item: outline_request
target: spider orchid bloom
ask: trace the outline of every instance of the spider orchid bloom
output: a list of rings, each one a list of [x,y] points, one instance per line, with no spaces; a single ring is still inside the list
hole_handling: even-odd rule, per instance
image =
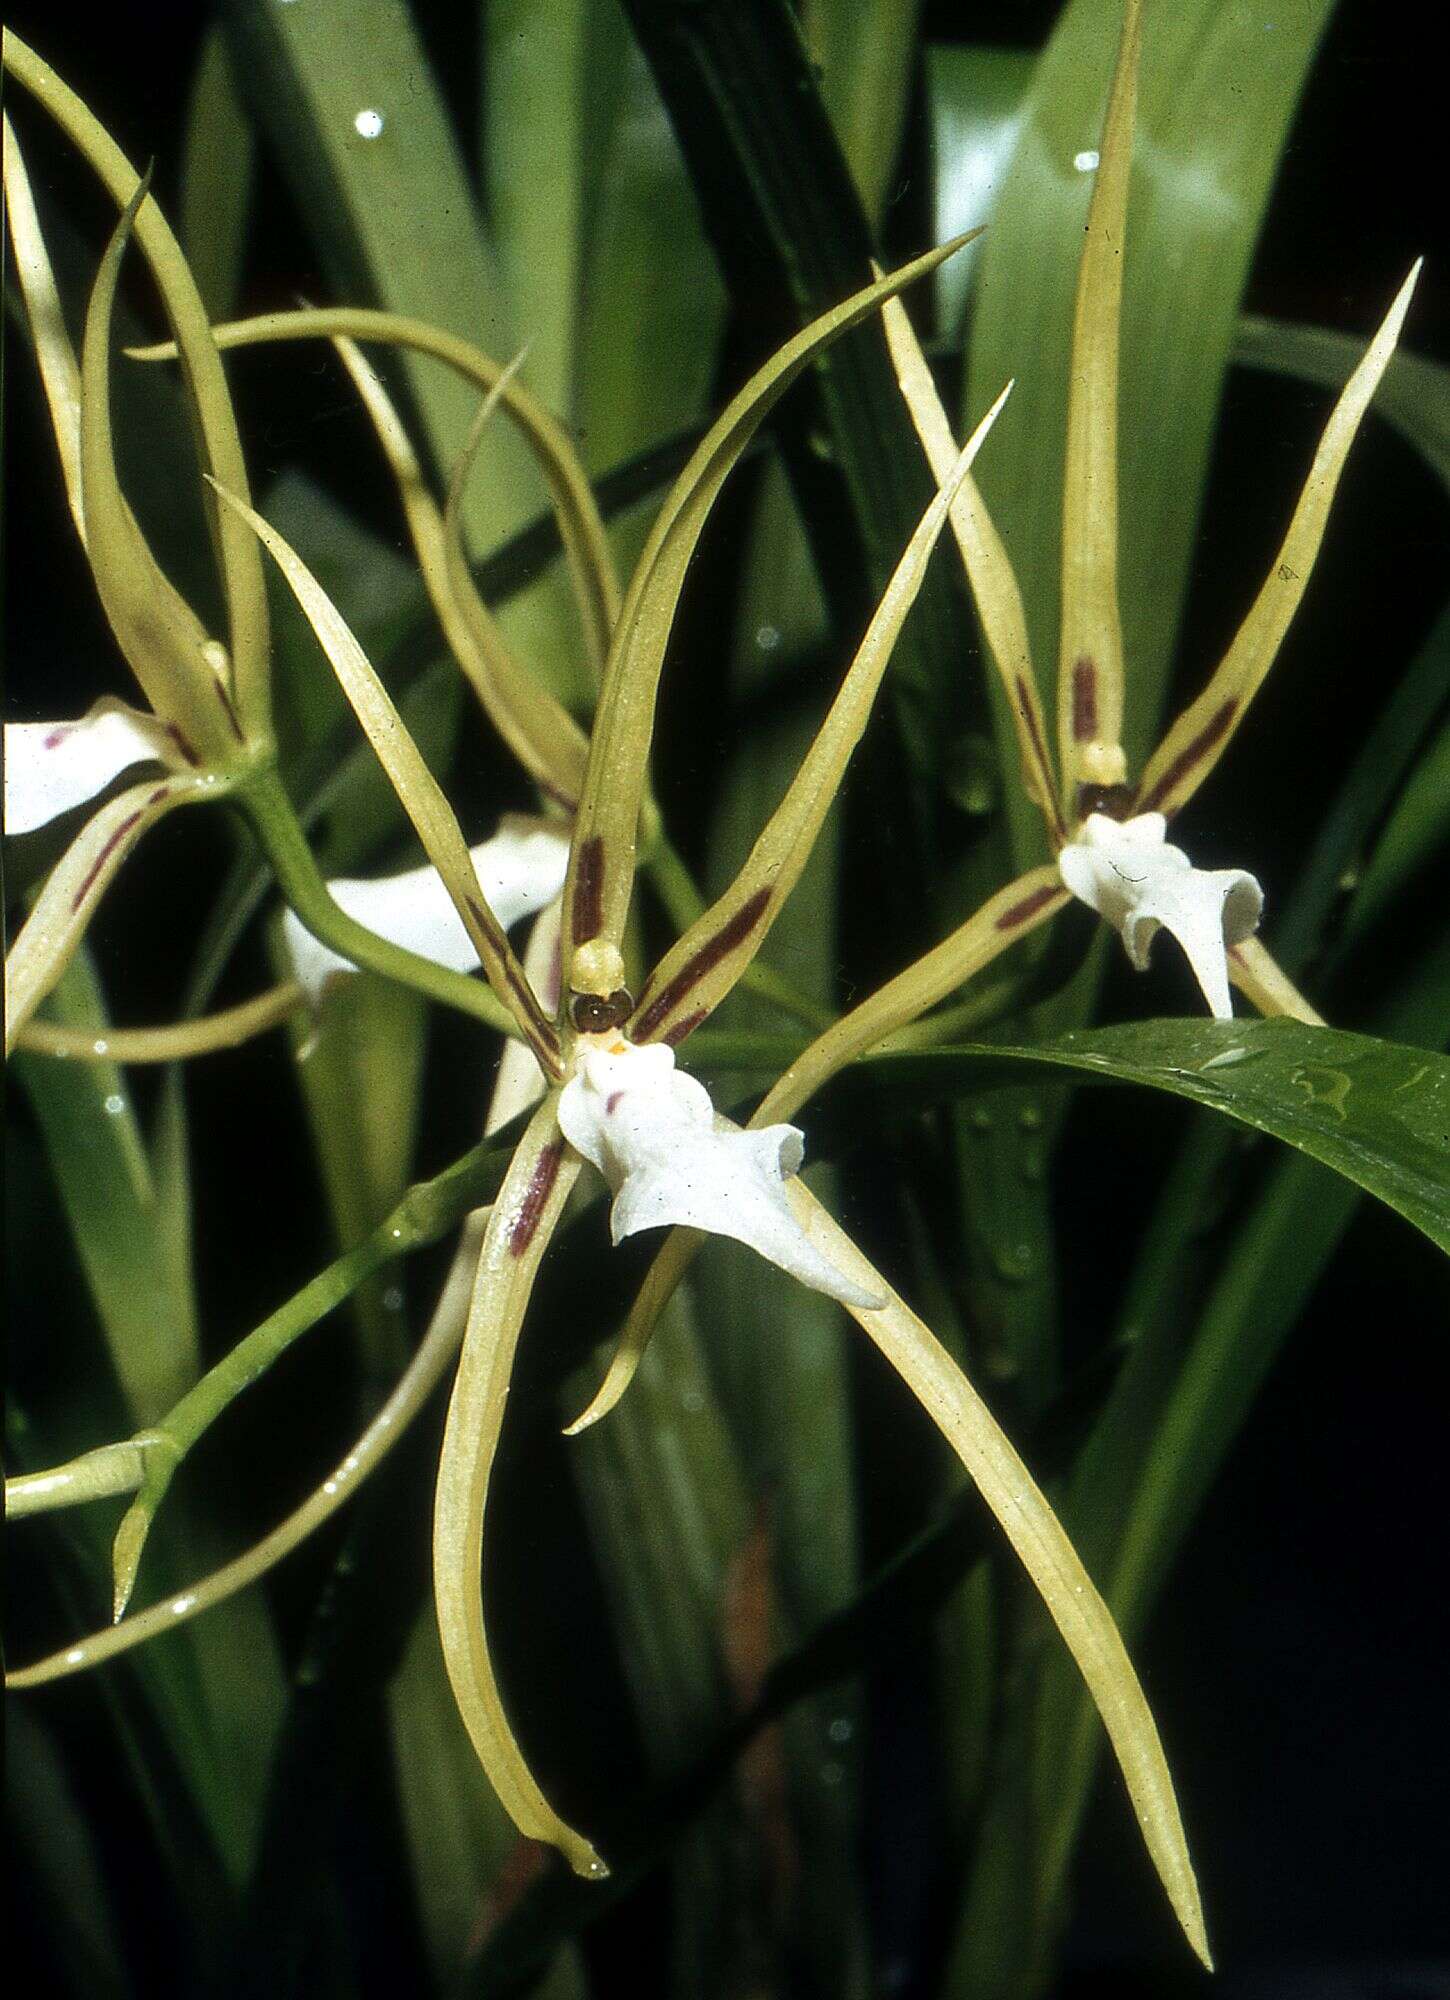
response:
[[[1143,970],[1158,927],[1174,934],[1215,1016],[1231,1015],[1230,978],[1264,1013],[1285,1013],[1316,1025],[1320,1018],[1254,937],[1264,897],[1254,875],[1239,869],[1201,871],[1166,836],[1169,821],[1191,799],[1222,755],[1272,664],[1312,572],[1347,452],[1397,342],[1420,266],[1413,267],[1329,418],[1283,541],[1255,601],[1207,686],[1170,727],[1134,782],[1122,746],[1124,666],[1117,588],[1117,400],[1123,260],[1142,0],[1128,0],[1087,223],[1076,297],[1067,428],[1057,718],[1060,775],[1054,770],[1030,656],[1021,595],[1009,558],[973,481],[963,482],[951,519],[987,643],[1017,733],[1025,790],[1041,810],[1064,888],[1118,929],[1134,967]],[[956,455],[951,430],[904,309],[893,299],[884,311],[900,387],[936,477]]]
[[[89,112],[24,43],[7,31],[3,56],[7,72],[43,105],[91,164],[123,212],[103,258],[90,296],[79,360],[67,332],[23,157],[8,116],[4,125],[4,192],[17,277],[60,459],[68,505],[113,634],[150,707],[144,711],[107,696],[82,718],[5,725],[5,817],[10,832],[27,832],[101,796],[123,775],[150,766],[150,774],[107,799],[83,824],[47,877],[6,959],[6,1042],[9,1047],[64,970],[110,881],[148,827],[176,807],[220,796],[264,754],[270,741],[267,694],[268,644],[265,592],[258,550],[239,522],[218,520],[217,548],[229,624],[227,644],[211,636],[160,568],[119,486],[113,449],[109,378],[111,322],[121,261],[133,233],[151,271],[183,359],[203,467],[236,491],[246,492],[246,476],[235,419],[196,285],[165,220],[134,171]]]
[[[581,1173],[593,1166],[613,1189],[615,1236],[680,1218],[672,1243],[706,1230],[735,1237],[844,1303],[906,1381],[981,1487],[1072,1649],[1103,1713],[1155,1860],[1190,1939],[1207,1956],[1197,1892],[1162,1748],[1121,1640],[1042,1494],[958,1367],[795,1177],[802,1142],[795,1130],[758,1114],[743,1133],[716,1113],[702,1087],[678,1068],[674,1052],[745,975],[807,859],[873,703],[894,643],[968,467],[1002,400],[976,429],[911,538],[814,742],[734,883],[683,935],[633,995],[626,989],[622,947],[642,838],[649,750],[660,674],[685,573],[723,481],[774,402],[820,350],[957,247],[951,244],[861,291],[804,330],[757,373],[714,424],[662,506],[615,623],[578,798],[562,902],[558,1004],[540,998],[486,902],[456,820],[356,640],[301,560],[263,519],[227,494],[282,568],[446,887],[491,986],[541,1075],[544,1094],[506,1172],[486,1225],[442,1450],[435,1515],[435,1598],[446,1666],[468,1733],[498,1795],[524,1834],[555,1845],[581,1874],[606,1872],[592,1846],[544,1797],[510,1728],[490,1660],[479,1586],[486,1506],[517,1342],[541,1260]],[[1022,935],[1065,893],[1055,879],[1034,880],[994,900],[970,927],[852,1017],[843,1037],[825,1036],[771,1096],[804,1098],[861,1031],[869,1042],[969,975],[972,962]]]

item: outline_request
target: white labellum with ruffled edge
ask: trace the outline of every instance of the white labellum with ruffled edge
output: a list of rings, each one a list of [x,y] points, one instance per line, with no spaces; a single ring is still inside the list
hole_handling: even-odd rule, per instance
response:
[[[857,1286],[815,1250],[793,1214],[784,1183],[800,1169],[804,1137],[796,1127],[779,1123],[756,1131],[738,1129],[717,1118],[707,1091],[696,1079],[676,1068],[674,1052],[662,1043],[637,1046],[615,1036],[605,1041],[583,1040],[558,1105],[559,1125],[570,1144],[603,1175],[614,1194],[610,1225],[614,1242],[648,1228],[682,1224],[742,1242],[810,1287],[857,1309],[880,1309],[886,1300]]]
[[[1105,814],[1090,814],[1057,858],[1061,877],[1067,889],[1119,931],[1135,969],[1145,970],[1152,941],[1160,925],[1169,930],[1181,946],[1215,1017],[1232,1017],[1227,951],[1256,931],[1265,899],[1256,877],[1240,869],[1206,871],[1195,868],[1184,850],[1166,842],[1166,817],[1151,811],[1120,823]]]

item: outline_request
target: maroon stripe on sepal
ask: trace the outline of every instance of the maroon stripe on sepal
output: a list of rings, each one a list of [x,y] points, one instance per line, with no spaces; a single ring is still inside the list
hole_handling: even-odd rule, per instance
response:
[[[1019,927],[1051,903],[1066,893],[1059,884],[1047,884],[1012,905],[997,917],[995,927],[1000,931],[1008,931]]]
[[[509,1233],[508,1246],[510,1255],[517,1258],[525,1252],[537,1231],[544,1210],[557,1178],[562,1156],[562,1142],[556,1141],[545,1148],[538,1159]]]
[[[1156,781],[1147,795],[1138,801],[1137,809],[1140,813],[1160,809],[1161,803],[1222,739],[1230,727],[1239,708],[1238,698],[1231,698],[1224,703]]]
[[[758,927],[770,903],[771,891],[769,885],[754,893],[719,931],[705,941],[653,1000],[643,1007],[631,1027],[631,1038],[636,1041],[649,1040],[677,1006],[714,967]]]
[[[1072,671],[1072,727],[1074,739],[1078,742],[1091,741],[1098,733],[1097,674],[1094,662],[1088,656],[1082,656],[1074,664]]]
[[[603,835],[595,834],[584,842],[577,855],[573,904],[573,940],[575,944],[588,942],[599,934],[603,921],[604,853]]]
[[[144,817],[144,809],[139,809],[129,814],[114,828],[88,870],[72,901],[72,913],[79,910],[105,864],[123,838]]]

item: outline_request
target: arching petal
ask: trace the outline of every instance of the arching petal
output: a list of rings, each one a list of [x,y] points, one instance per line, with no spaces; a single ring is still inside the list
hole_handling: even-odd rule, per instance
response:
[[[578,1874],[598,1878],[608,1871],[587,1840],[561,1819],[541,1793],[509,1725],[490,1658],[483,1616],[480,1582],[486,1503],[508,1395],[518,1336],[537,1270],[581,1165],[559,1136],[552,1096],[537,1112],[512,1162],[492,1211],[480,1256],[464,1345],[448,1413],[439,1470],[434,1519],[435,1600],[446,1670],[471,1741],[497,1796],[524,1835],[557,1846]]]

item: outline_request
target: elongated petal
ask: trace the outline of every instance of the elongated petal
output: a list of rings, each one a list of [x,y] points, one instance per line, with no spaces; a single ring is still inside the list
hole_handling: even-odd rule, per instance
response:
[[[729,472],[771,408],[817,353],[876,309],[882,301],[937,266],[959,246],[952,242],[853,295],[787,342],[745,385],[710,429],[663,504],[628,589],[601,690],[565,900],[564,959],[566,988],[607,992],[631,897],[638,815],[643,797],[660,673],[686,571],[710,511]],[[574,958],[580,945],[594,946],[601,977],[582,973]]]
[[[1422,264],[1417,260],[1331,413],[1287,532],[1267,578],[1223,660],[1204,690],[1174,723],[1147,764],[1138,795],[1139,810],[1173,814],[1196,792],[1227,746],[1273,662],[1305,590],[1319,552],[1333,499],[1351,444],[1396,345]]]
[[[446,1669],[469,1736],[497,1796],[524,1835],[557,1846],[578,1873],[598,1878],[607,1871],[589,1843],[555,1813],[534,1780],[508,1722],[489,1656],[480,1589],[485,1514],[490,1480],[503,1422],[518,1336],[538,1266],[581,1165],[559,1136],[552,1096],[537,1112],[513,1160],[490,1217],[479,1262],[462,1354],[449,1408],[440,1463],[434,1522],[435,1601]]]
[[[1017,736],[1025,790],[1043,812],[1055,848],[1067,837],[1058,808],[1057,781],[1047,744],[1046,727],[1031,656],[1022,595],[1008,555],[975,481],[966,477],[951,508],[951,521],[992,663],[996,669]],[[957,448],[930,371],[901,300],[891,299],[882,311],[897,380],[935,479],[945,482]]]
[[[328,892],[345,913],[384,939],[458,972],[469,972],[480,966],[479,952],[435,866],[426,865],[391,876],[371,879],[340,878],[328,882]],[[498,833],[469,852],[486,903],[504,930],[559,896],[567,862],[567,837],[561,830],[540,822],[506,821]],[[315,938],[289,908],[283,915],[284,934],[297,980],[315,1007],[330,979],[353,972],[356,964]]]
[[[7,1687],[36,1686],[90,1668],[172,1630],[259,1580],[344,1506],[398,1442],[442,1378],[461,1341],[483,1233],[486,1210],[471,1216],[423,1341],[380,1410],[343,1459],[315,1491],[277,1527],[236,1558],[160,1602],[82,1638],[54,1654],[7,1674]]]
[[[83,827],[47,879],[6,960],[6,1046],[9,1050],[17,1033],[63,972],[109,882],[146,830],[174,807],[221,794],[221,783],[204,777],[172,777],[131,787],[103,806]]]
[[[27,170],[10,119],[3,117],[4,195],[16,269],[56,440],[69,508],[83,546],[86,539],[80,476],[80,372],[64,321],[54,276],[40,226]]]
[[[607,534],[578,455],[565,432],[520,383],[511,380],[503,390],[503,407],[532,450],[548,491],[579,601],[589,655],[602,669],[619,609],[619,593]],[[308,308],[221,324],[212,330],[218,349],[298,339],[346,337],[400,347],[438,359],[487,393],[500,384],[506,369],[472,344],[429,324],[372,308]],[[136,359],[158,360],[174,358],[174,343],[129,350]]]
[[[1082,1565],[1055,1514],[1000,1426],[956,1363],[802,1184],[794,1183],[789,1196],[800,1220],[824,1255],[888,1299],[883,1310],[849,1309],[946,1438],[1006,1534],[1075,1660],[1105,1725],[1149,1852],[1187,1939],[1206,1966],[1211,1963],[1199,1894],[1171,1778],[1153,1718],[1112,1616]]]
[[[1054,867],[1044,866],[1010,883],[945,940],[819,1035],[768,1092],[751,1120],[751,1127],[792,1117],[816,1091],[845,1066],[960,987],[977,972],[1060,910],[1069,899]],[[632,1307],[599,1390],[584,1411],[566,1430],[571,1436],[597,1422],[615,1406],[633,1378],[660,1316],[704,1236],[697,1229],[674,1229],[659,1252]]]
[[[1088,216],[1075,305],[1065,462],[1062,549],[1062,606],[1058,674],[1058,734],[1065,809],[1073,820],[1078,785],[1115,785],[1125,778],[1122,738],[1124,667],[1118,591],[1118,394],[1119,338],[1127,210],[1141,32],[1141,0],[1126,0],[1121,37]]]
[[[1184,851],[1166,842],[1164,815],[1152,812],[1121,823],[1101,814],[1091,814],[1059,857],[1059,870],[1068,889],[1119,931],[1135,969],[1145,970],[1152,941],[1160,925],[1171,932],[1183,950],[1214,1016],[1232,1018],[1227,952],[1251,936],[1262,912],[1263,896],[1256,878],[1242,870],[1203,871],[1194,867]]]
[[[800,1170],[804,1137],[794,1126],[779,1124],[742,1131],[716,1116],[707,1091],[697,1080],[676,1069],[673,1051],[661,1045],[638,1047],[617,1039],[608,1045],[584,1043],[559,1101],[558,1124],[571,1145],[603,1175],[615,1195],[610,1221],[615,1244],[640,1230],[674,1224],[690,1226],[746,1244],[808,1286],[847,1303],[867,1304],[877,1296],[862,1290],[814,1252],[799,1230],[785,1197],[785,1182]]]
[[[1287,1017],[1312,1026],[1326,1026],[1324,1019],[1287,976],[1257,937],[1249,937],[1232,946],[1228,954],[1229,975],[1232,982],[1264,1016]]]
[[[178,751],[175,734],[151,716],[106,699],[77,721],[4,725],[4,815],[6,831],[13,835],[33,830],[98,795],[124,771],[140,763],[159,762],[173,767],[187,762]]]
[[[140,207],[135,222],[138,244],[152,272],[177,343],[197,422],[205,464],[222,484],[245,499],[248,495],[247,474],[233,409],[203,305],[185,259],[157,203],[149,198]],[[267,604],[259,551],[240,524],[220,518],[216,525],[229,624],[229,652],[237,707],[249,735],[266,733],[270,652]],[[3,50],[4,67],[40,101],[91,165],[120,207],[129,203],[140,185],[136,171],[82,102],[20,38],[7,28]]]
[[[509,1037],[503,1048],[485,1123],[485,1137],[491,1136],[521,1113],[532,1108],[544,1094],[545,1080],[525,1043]],[[560,936],[562,903],[558,896],[535,920],[523,957],[523,970],[546,1015],[557,1015],[560,1001]]]
[[[114,454],[110,407],[110,331],[120,267],[145,191],[139,186],[111,237],[98,272],[86,316],[81,367],[80,471],[88,556],[100,598],[117,643],[156,713],[172,722],[192,753],[209,762],[224,763],[244,740],[228,692],[224,652],[210,640],[204,626],[158,565],[120,488]]]
[[[463,549],[451,491],[447,515],[441,514],[424,480],[417,456],[384,384],[353,341],[339,337],[334,343],[372,420],[395,477],[425,584],[450,648],[499,735],[542,790],[572,811],[582,787],[588,745],[582,731],[557,701],[520,666],[477,593]],[[513,375],[507,370],[485,399],[481,419],[504,397]]]
[[[924,514],[891,579],[828,714],[786,792],[730,887],[669,951],[646,984],[631,1022],[630,1035],[642,1042],[663,1039],[675,1044],[706,1018],[735,985],[760,948],[776,915],[799,877],[868,720],[897,637],[923,582],[932,553],[963,479],[1011,389],[1008,384],[949,467],[945,483]]]
[[[487,905],[457,819],[361,646],[315,577],[292,548],[268,523],[234,496],[223,492],[222,499],[245,516],[282,570],[458,912],[496,996],[510,1012],[548,1073],[560,1073],[558,1037],[540,1010],[499,923]]]
[[[305,999],[300,986],[286,981],[228,1009],[151,1028],[106,1026],[103,1035],[90,1028],[31,1018],[17,1033],[16,1046],[61,1059],[128,1064],[171,1063],[235,1047],[282,1023]]]

